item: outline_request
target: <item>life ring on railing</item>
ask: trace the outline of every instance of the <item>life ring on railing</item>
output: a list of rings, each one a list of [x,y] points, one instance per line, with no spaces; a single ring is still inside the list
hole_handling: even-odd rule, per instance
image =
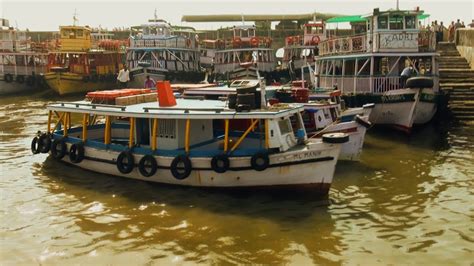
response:
[[[260,153],[257,153],[251,157],[251,166],[254,170],[258,171],[262,171],[268,168],[269,164],[269,158],[268,154],[263,152],[258,152]]]
[[[131,173],[134,167],[134,157],[132,153],[133,152],[126,150],[128,151],[122,151],[117,158],[116,165],[118,170],[123,174],[126,174]]]
[[[146,177],[150,177],[154,175],[156,172],[158,168],[157,163],[153,155],[144,155],[140,160],[138,166],[139,171],[141,174],[142,175]]]
[[[319,44],[320,40],[320,37],[318,36],[313,36],[311,42],[314,46],[315,45]]]
[[[172,175],[177,179],[179,180],[183,180],[189,176],[191,172],[192,168],[192,164],[191,161],[187,155],[179,155],[174,158],[172,162],[170,167]]]
[[[186,45],[189,49],[191,46],[191,40],[190,39],[186,39]]]
[[[21,84],[25,82],[25,77],[22,75],[17,75],[16,78],[16,82],[20,83]]]
[[[84,145],[81,141],[80,143],[75,143],[70,146],[69,153],[69,158],[72,163],[80,163],[84,158]]]
[[[39,148],[39,138],[40,137],[36,136],[32,139],[31,146],[31,150],[33,154],[37,154],[40,153]]]
[[[259,43],[259,41],[258,37],[253,37],[250,39],[250,43],[252,47],[258,47]]]
[[[360,115],[356,115],[355,117],[355,121],[366,128],[370,128],[372,127],[372,123],[370,121],[363,119]]]
[[[221,154],[213,157],[211,161],[211,167],[214,171],[218,173],[222,173],[226,172],[229,168],[230,164],[229,157],[225,154]]]
[[[51,154],[55,159],[60,160],[66,155],[67,151],[67,147],[65,142],[63,138],[59,138],[61,139],[56,139],[52,142],[51,147]]]
[[[293,43],[293,38],[294,37],[290,36],[286,38],[288,39],[286,40],[288,45],[292,45]]]
[[[242,41],[240,37],[235,37],[233,40],[233,44],[234,48],[236,47],[240,47],[242,42]]]
[[[4,75],[4,78],[5,82],[10,83],[13,81],[13,75],[8,73]]]

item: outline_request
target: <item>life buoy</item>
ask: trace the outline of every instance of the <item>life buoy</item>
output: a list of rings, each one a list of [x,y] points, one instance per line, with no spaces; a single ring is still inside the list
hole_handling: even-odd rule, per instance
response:
[[[186,178],[190,175],[192,169],[192,165],[191,161],[187,155],[179,155],[174,158],[172,162],[170,167],[172,175],[178,180],[182,180]]]
[[[288,45],[292,45],[293,43],[293,38],[294,37],[291,36],[287,37],[287,43]]]
[[[344,133],[339,133],[328,133],[323,135],[322,138],[323,142],[328,143],[334,144],[338,144],[345,143],[349,141],[349,135],[348,135]]]
[[[150,177],[154,175],[156,173],[158,166],[157,168],[157,163],[155,159],[152,155],[144,155],[140,160],[138,166],[139,171],[141,174],[142,175],[146,177]]]
[[[257,37],[253,37],[250,39],[250,43],[252,47],[258,47],[259,43],[259,39]]]
[[[38,139],[39,149],[40,152],[43,153],[47,153],[49,152],[51,148],[51,144],[52,140],[51,139],[51,135],[49,134],[41,134]]]
[[[73,144],[72,144],[69,150],[69,158],[72,163],[80,163],[84,158],[84,144],[82,143],[75,143]]]
[[[26,79],[26,84],[31,87],[32,86],[34,86],[35,82],[35,77],[33,76],[28,76]]]
[[[13,80],[13,75],[8,73],[4,75],[4,79],[7,83],[11,83]]]
[[[63,138],[59,139],[56,139],[52,142],[51,147],[51,154],[55,159],[60,160],[65,156],[67,151],[67,147],[65,142]]]
[[[320,40],[320,37],[318,36],[313,36],[312,39],[312,44],[315,45],[319,44]]]
[[[133,170],[134,166],[134,158],[133,154],[129,151],[122,151],[117,158],[116,166],[120,173],[127,174],[129,173]]]
[[[233,40],[233,44],[234,48],[236,47],[240,47],[242,42],[242,41],[240,37],[235,37]]]
[[[40,153],[39,148],[39,138],[40,137],[36,136],[32,139],[31,146],[31,150],[33,154],[37,154]]]
[[[366,128],[370,128],[372,125],[372,123],[371,122],[364,119],[359,115],[356,115],[355,117],[355,121],[360,124]]]
[[[22,75],[17,75],[16,78],[16,82],[20,83],[21,84],[25,82],[25,77]]]
[[[191,40],[189,39],[187,39],[186,42],[187,47],[190,48],[191,46]]]
[[[230,164],[229,157],[225,154],[221,154],[213,157],[211,161],[211,167],[214,171],[218,173],[222,173],[226,172],[229,168]]]
[[[263,152],[258,152],[260,153],[257,153],[251,157],[251,166],[254,170],[258,171],[262,171],[268,168],[269,164],[269,158],[268,154]]]

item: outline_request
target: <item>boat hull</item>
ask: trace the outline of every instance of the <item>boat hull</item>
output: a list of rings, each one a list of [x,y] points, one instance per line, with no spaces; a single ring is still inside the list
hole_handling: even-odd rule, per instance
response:
[[[15,81],[10,82],[6,82],[3,78],[0,78],[0,95],[8,95],[25,93],[30,92],[34,92],[39,91],[43,89],[43,87],[37,84],[29,85],[25,83],[27,82],[19,83]]]
[[[159,166],[157,171],[152,177],[143,177],[136,166],[130,174],[123,174],[118,171],[115,161],[120,152],[112,150],[106,150],[93,147],[86,143],[85,148],[85,159],[81,162],[74,165],[84,169],[99,173],[135,179],[168,184],[198,187],[227,188],[294,188],[298,187],[316,189],[315,194],[327,194],[333,179],[336,164],[340,151],[341,145],[324,143],[320,141],[307,145],[300,150],[271,154],[269,167],[263,171],[253,170],[250,165],[250,157],[230,157],[230,169],[224,173],[217,173],[211,169],[211,157],[190,157],[193,168],[189,177],[183,180],[174,178],[169,168],[174,157],[154,156]],[[134,160],[136,165],[144,155],[134,153]],[[80,140],[71,141],[71,138],[67,138],[68,151],[72,143]],[[72,164],[69,157],[65,156],[61,161]]]
[[[77,94],[91,91],[115,89],[119,87],[116,80],[110,80],[94,81],[90,80],[86,82],[81,75],[70,73],[48,73],[44,75],[44,77],[47,84],[50,88],[60,95]]]

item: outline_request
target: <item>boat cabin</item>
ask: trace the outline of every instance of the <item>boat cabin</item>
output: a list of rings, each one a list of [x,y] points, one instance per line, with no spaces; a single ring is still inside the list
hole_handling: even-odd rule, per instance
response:
[[[60,26],[60,40],[61,46],[60,51],[87,51],[92,48],[91,29],[86,26]]]

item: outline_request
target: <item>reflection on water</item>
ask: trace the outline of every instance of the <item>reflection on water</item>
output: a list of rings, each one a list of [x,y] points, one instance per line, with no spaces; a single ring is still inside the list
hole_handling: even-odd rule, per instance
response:
[[[169,186],[106,176],[77,169],[55,161],[44,155],[31,155],[29,148],[31,137],[37,130],[44,130],[47,117],[44,107],[50,101],[40,95],[0,99],[0,167],[2,175],[0,199],[2,262],[7,264],[28,263],[134,264],[157,263],[253,263],[334,264],[347,263],[356,264],[379,263],[416,264],[429,262],[471,264],[474,249],[473,176],[474,128],[465,127],[432,125],[419,130],[409,137],[387,131],[371,131],[367,138],[361,162],[339,163],[330,196],[330,204],[324,201],[267,193],[238,193]]]

